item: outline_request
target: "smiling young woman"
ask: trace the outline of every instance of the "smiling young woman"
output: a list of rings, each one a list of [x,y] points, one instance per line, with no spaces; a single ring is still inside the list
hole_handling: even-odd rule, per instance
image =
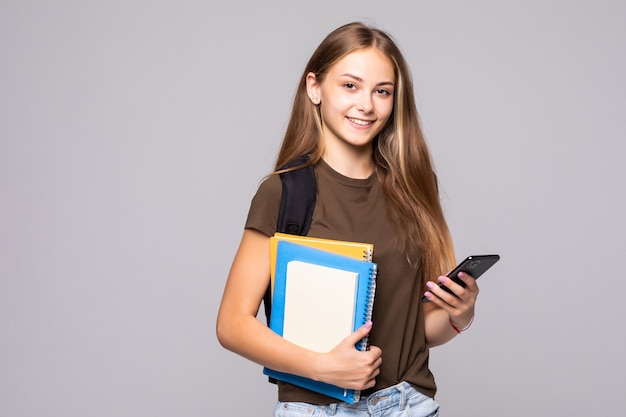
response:
[[[242,239],[227,280],[217,320],[217,335],[223,346],[266,367],[362,392],[361,400],[355,404],[344,403],[314,392],[279,381],[275,416],[324,415],[378,416],[436,416],[439,408],[434,399],[436,384],[428,367],[429,349],[451,339],[472,320],[478,289],[472,277],[464,276],[465,288],[443,277],[455,264],[453,244],[442,210],[430,155],[419,124],[410,74],[404,58],[391,37],[381,30],[357,22],[342,26],[328,35],[314,52],[304,70],[296,92],[291,116],[276,163],[276,169],[260,186],[251,204]],[[308,235],[315,237],[373,243],[378,272],[372,322],[360,328],[329,352],[313,352],[284,340],[255,318],[270,281],[269,239],[276,231],[282,187],[278,174],[280,167],[305,155],[309,157],[307,165],[313,166],[317,185],[316,203]],[[354,345],[368,334],[371,345],[369,351],[359,352]],[[442,281],[454,294],[450,294],[433,284]],[[431,303],[423,304],[421,300],[425,292]]]

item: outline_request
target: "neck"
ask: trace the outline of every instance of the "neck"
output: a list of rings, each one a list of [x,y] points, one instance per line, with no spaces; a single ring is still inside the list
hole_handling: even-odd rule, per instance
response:
[[[350,149],[326,149],[322,157],[327,164],[337,172],[347,177],[357,179],[365,179],[371,176],[374,171],[374,163],[372,157],[371,146],[364,147],[366,148]]]

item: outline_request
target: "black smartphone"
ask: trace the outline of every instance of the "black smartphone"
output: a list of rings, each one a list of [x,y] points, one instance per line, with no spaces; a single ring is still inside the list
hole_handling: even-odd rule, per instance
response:
[[[465,284],[458,276],[459,272],[464,272],[470,275],[475,279],[477,279],[496,263],[500,259],[499,255],[494,254],[492,255],[477,255],[469,256],[455,267],[447,276],[451,278],[455,282],[465,288]],[[440,283],[439,287],[453,295],[452,291]],[[424,296],[421,301],[428,302],[429,300]]]

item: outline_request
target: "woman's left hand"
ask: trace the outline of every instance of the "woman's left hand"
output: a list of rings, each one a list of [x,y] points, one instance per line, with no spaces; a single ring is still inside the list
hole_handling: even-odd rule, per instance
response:
[[[450,290],[452,294],[444,290],[436,283],[431,281],[427,282],[429,290],[424,294],[429,300],[446,311],[449,314],[451,323],[458,329],[463,329],[470,325],[474,316],[474,309],[479,290],[474,278],[462,271],[457,277],[467,286],[464,287],[458,284],[448,277],[444,276],[439,276],[438,281]]]

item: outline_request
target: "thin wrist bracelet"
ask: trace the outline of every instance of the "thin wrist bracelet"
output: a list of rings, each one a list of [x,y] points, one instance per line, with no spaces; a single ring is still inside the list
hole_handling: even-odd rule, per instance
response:
[[[449,320],[450,324],[455,331],[459,334],[464,331],[468,330],[472,324],[474,319],[474,316],[472,316],[470,321],[464,328],[460,329],[454,325],[450,317],[449,316]]]

